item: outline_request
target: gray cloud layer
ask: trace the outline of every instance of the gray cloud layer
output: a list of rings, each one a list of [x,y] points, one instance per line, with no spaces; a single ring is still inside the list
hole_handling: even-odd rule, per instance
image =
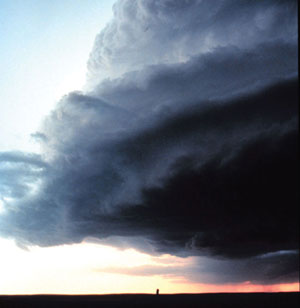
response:
[[[0,152],[0,176],[0,196],[8,198],[21,198],[27,195],[30,191],[32,187],[43,175],[47,169],[47,165],[42,159],[39,155],[33,154],[28,154],[20,152]]]
[[[117,1],[114,7],[114,18],[98,36],[89,61],[91,79],[118,77],[125,72],[141,69],[148,65],[184,62],[196,55],[203,54],[221,47],[235,47],[244,50],[263,43],[275,41],[292,41],[296,44],[297,38],[296,28],[297,22],[297,6],[296,1],[252,1],[244,0],[240,1],[232,0],[207,1],[195,0],[182,1],[178,0],[128,1]]]
[[[298,129],[297,104],[297,31],[296,1],[185,1],[167,0],[139,1],[126,0],[115,3],[113,21],[98,35],[89,61],[90,77],[90,90],[84,93],[74,92],[63,97],[35,136],[43,146],[43,157],[18,153],[0,153],[1,167],[0,194],[16,199],[5,204],[6,210],[0,217],[0,234],[14,238],[24,245],[37,244],[43,246],[77,242],[91,236],[115,245],[120,239],[136,248],[153,253],[169,253],[179,255],[213,256],[207,267],[212,274],[218,273],[220,282],[238,282],[248,280],[268,283],[295,280],[298,261],[293,256],[276,252],[298,250],[298,239],[296,154]],[[220,269],[215,258],[225,258]],[[208,280],[216,283],[212,275]]]

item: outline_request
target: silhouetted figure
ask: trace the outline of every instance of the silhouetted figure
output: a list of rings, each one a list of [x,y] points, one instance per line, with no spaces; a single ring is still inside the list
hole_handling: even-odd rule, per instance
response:
[[[156,295],[159,295],[159,289],[156,290]]]

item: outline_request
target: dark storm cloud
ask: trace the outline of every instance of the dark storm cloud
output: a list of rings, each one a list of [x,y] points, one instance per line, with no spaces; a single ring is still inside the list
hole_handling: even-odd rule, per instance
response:
[[[103,131],[98,137],[91,135],[101,122],[83,121],[84,128],[69,115],[59,111],[61,123],[67,124],[64,130],[57,128],[70,138],[68,131],[70,123],[76,123],[74,135],[64,143],[55,146],[62,153],[55,153],[51,171],[44,183],[42,192],[30,200],[37,206],[24,209],[29,217],[36,217],[28,227],[22,216],[15,219],[29,232],[41,229],[48,235],[45,239],[40,232],[31,235],[29,240],[40,245],[78,241],[88,236],[103,238],[110,236],[142,236],[158,251],[184,255],[213,254],[233,258],[244,258],[282,249],[293,249],[297,248],[296,168],[297,118],[297,81],[290,81],[253,95],[232,101],[213,104],[205,108],[194,106],[191,111],[174,115],[156,126],[140,131],[113,134],[114,139]],[[74,93],[71,97],[74,103]]]
[[[127,73],[123,78],[115,80],[102,82],[93,92],[94,95],[99,95],[116,105],[126,107],[134,110],[136,116],[155,111],[159,111],[160,117],[184,107],[189,107],[194,101],[203,103],[207,100],[212,100],[216,99],[223,100],[258,90],[279,80],[296,76],[297,58],[297,49],[294,44],[278,42],[273,42],[256,46],[252,49],[242,50],[233,47],[219,48],[202,56],[194,57],[187,62],[170,65],[160,65],[152,66],[138,72]]]
[[[80,242],[87,237],[97,238],[100,242],[133,247],[152,253],[169,253],[181,256],[193,255],[210,260],[211,281],[217,263],[214,258],[222,258],[225,271],[219,270],[222,283],[239,281],[280,282],[289,281],[296,271],[294,256],[279,253],[298,249],[297,182],[297,137],[298,133],[297,50],[296,1],[198,1],[154,0],[150,1],[119,1],[115,6],[115,18],[97,38],[89,63],[94,86],[86,93],[74,92],[64,96],[44,123],[42,130],[33,136],[42,143],[44,159],[22,154],[2,154],[1,159],[15,166],[20,161],[30,176],[33,183],[40,182],[35,192],[25,196],[25,190],[10,195],[18,200],[6,205],[6,211],[0,217],[0,233],[26,245],[35,244],[43,246]],[[5,193],[22,183],[22,175],[19,171],[1,188]],[[270,264],[270,272],[263,271],[265,264]],[[240,264],[239,271],[235,269],[234,264]],[[3,179],[9,179],[7,170]]]

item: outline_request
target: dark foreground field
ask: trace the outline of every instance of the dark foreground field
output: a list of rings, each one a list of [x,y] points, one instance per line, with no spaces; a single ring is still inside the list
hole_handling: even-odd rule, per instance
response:
[[[299,293],[294,292],[290,293],[254,293],[248,294],[244,293],[228,294],[189,294],[161,295],[135,294],[113,295],[80,295],[76,296],[60,295],[43,295],[21,296],[0,296],[0,307],[5,308],[26,307],[30,308],[37,307],[45,308],[52,307],[64,307],[68,308],[85,307],[175,307],[201,307],[205,308],[226,307],[237,307],[246,308],[251,307],[256,308],[261,307],[265,308],[272,307],[282,307],[286,308],[291,307],[298,307],[299,301]]]

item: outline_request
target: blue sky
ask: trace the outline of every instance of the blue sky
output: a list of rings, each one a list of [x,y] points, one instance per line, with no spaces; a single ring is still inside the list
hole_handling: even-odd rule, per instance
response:
[[[85,81],[86,63],[96,35],[105,25],[112,16],[112,0],[99,1],[89,0],[68,0],[64,1],[56,0],[51,1],[39,0],[0,0],[0,69],[1,73],[0,80],[0,104],[1,108],[0,119],[0,150],[15,150],[38,151],[37,147],[29,137],[38,127],[41,120],[53,108],[60,97],[72,90],[80,89]]]

